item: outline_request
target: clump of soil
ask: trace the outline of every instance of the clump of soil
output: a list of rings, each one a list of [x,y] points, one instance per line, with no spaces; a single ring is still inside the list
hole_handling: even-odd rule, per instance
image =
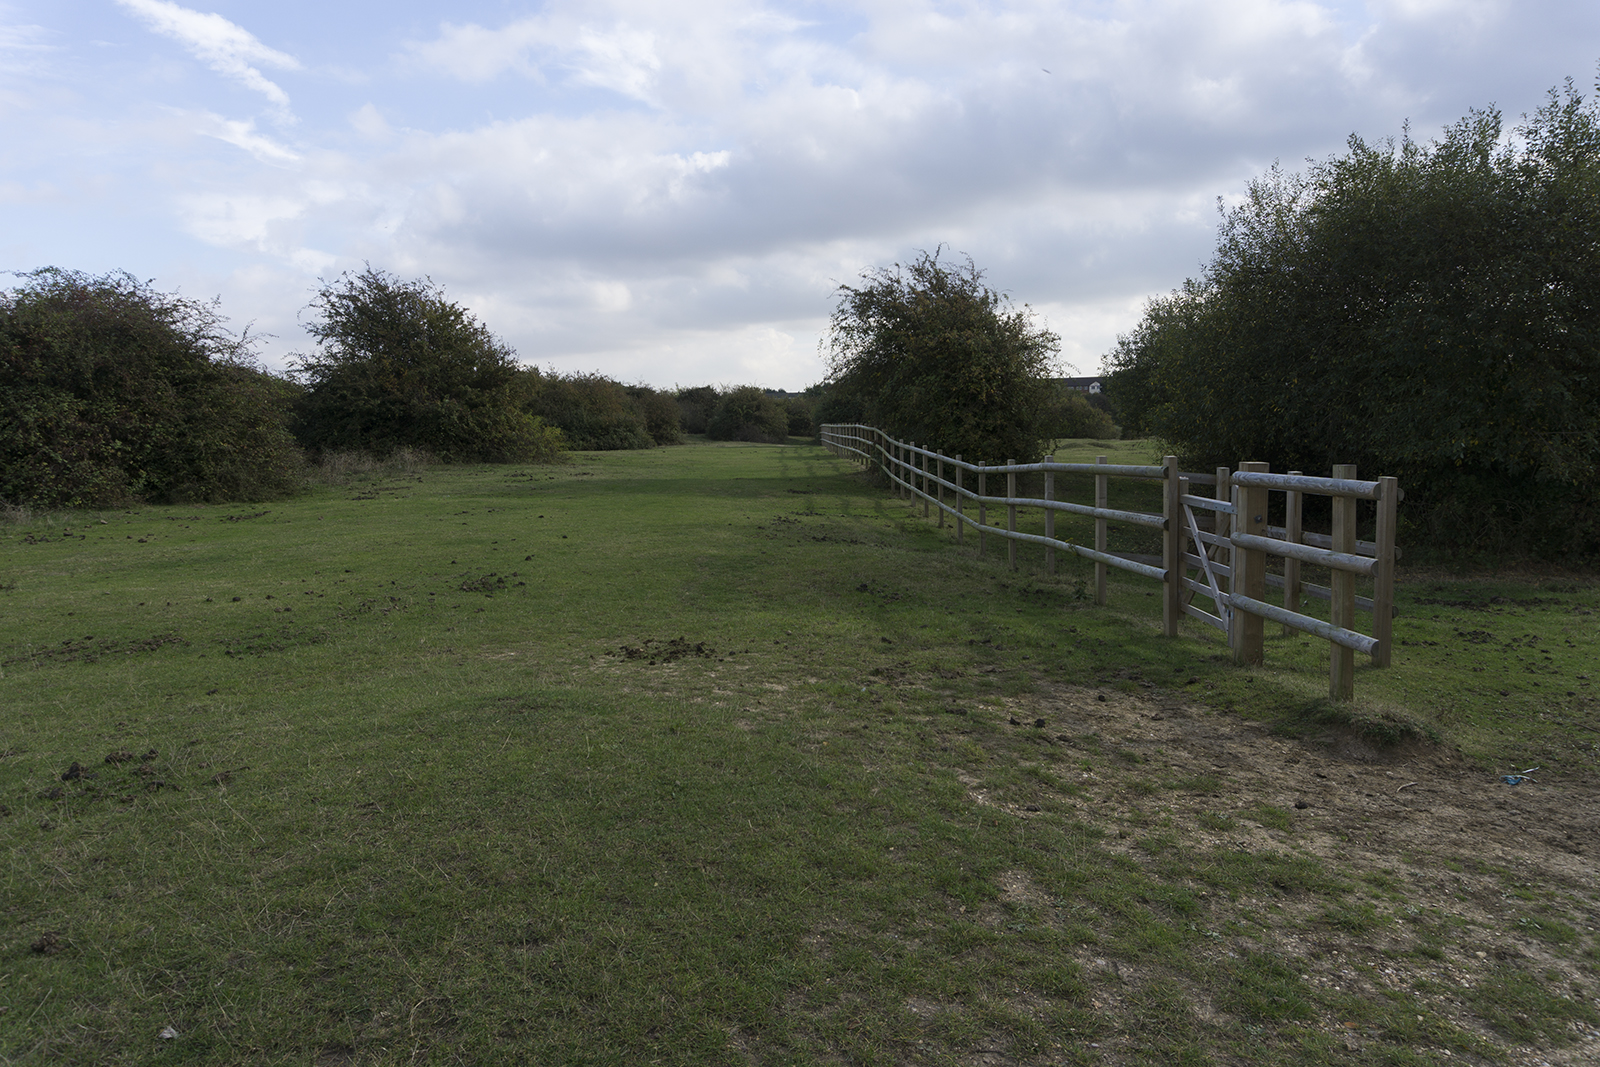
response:
[[[628,660],[647,660],[650,665],[668,664],[687,658],[714,659],[717,650],[703,641],[692,643],[680,636],[669,640],[646,639],[641,646],[622,645],[614,654]]]

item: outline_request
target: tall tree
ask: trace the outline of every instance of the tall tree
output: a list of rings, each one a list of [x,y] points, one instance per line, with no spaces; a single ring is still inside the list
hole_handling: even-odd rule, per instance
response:
[[[294,373],[307,389],[297,409],[296,434],[312,451],[349,450],[386,454],[403,447],[425,448],[443,460],[494,462],[548,458],[559,448],[559,434],[526,411],[539,376],[520,367],[514,352],[465,309],[448,299],[430,279],[405,280],[369,267],[324,283],[308,308],[307,330],[318,341],[318,350],[298,358]]]
[[[1463,521],[1466,512],[1537,515],[1545,551],[1600,551],[1600,502],[1589,488],[1600,473],[1600,111],[1568,84],[1506,135],[1498,111],[1474,111],[1426,145],[1409,138],[1374,145],[1352,136],[1347,153],[1289,175],[1276,168],[1250,185],[1246,199],[1223,217],[1217,251],[1202,277],[1150,305],[1143,322],[1110,354],[1113,399],[1196,464],[1262,459],[1282,468],[1325,470],[1334,462],[1354,462],[1370,473],[1398,474],[1405,482],[1411,518],[1429,517],[1432,535],[1461,538],[1495,525]]]
[[[866,418],[894,436],[978,462],[1030,461],[1038,457],[1052,395],[1047,379],[1060,344],[1058,337],[1037,323],[1030,307],[1014,308],[1005,295],[988,287],[971,259],[954,266],[940,262],[937,248],[907,265],[867,270],[858,286],[842,285],[825,342],[833,406],[842,410],[855,400]]]

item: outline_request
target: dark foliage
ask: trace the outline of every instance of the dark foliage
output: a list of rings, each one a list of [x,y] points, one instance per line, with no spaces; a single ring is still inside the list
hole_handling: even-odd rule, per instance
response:
[[[744,386],[733,389],[720,397],[708,425],[707,435],[714,440],[782,443],[787,439],[789,421],[788,412],[779,402],[756,386]]]
[[[1276,468],[1326,472],[1334,462],[1355,462],[1365,475],[1394,474],[1403,480],[1409,535],[1452,550],[1519,549],[1543,556],[1600,553],[1600,367],[1600,110],[1567,87],[1505,137],[1496,111],[1472,112],[1435,142],[1370,145],[1352,136],[1347,153],[1292,176],[1276,169],[1252,184],[1245,202],[1224,216],[1216,255],[1203,276],[1151,304],[1141,325],[1112,352],[1110,392],[1127,429],[1152,432],[1175,446],[1190,466],[1266,459]]]
[[[527,410],[539,377],[522,372],[511,349],[427,279],[408,281],[369,267],[358,274],[348,273],[324,284],[309,307],[308,330],[319,343],[318,351],[298,359],[295,375],[307,388],[296,410],[295,433],[312,452],[352,450],[384,455],[405,447],[424,449],[445,461],[504,462],[551,459],[560,449],[560,436]]]
[[[825,385],[813,402],[812,415],[812,434],[820,436],[822,426],[829,424],[857,424],[867,421],[867,405],[862,397],[854,393]]]
[[[22,276],[23,285],[0,295],[0,500],[40,506],[104,506],[133,502],[256,500],[286,495],[298,486],[302,458],[284,424],[294,388],[257,367],[247,337],[230,335],[216,306],[161,293],[123,272],[98,277],[48,267]]]
[[[815,402],[811,396],[786,396],[774,398],[785,415],[787,424],[787,434],[794,436],[806,436],[811,434],[812,420],[812,411]]]
[[[1004,295],[987,287],[972,261],[953,267],[939,262],[937,249],[906,266],[866,271],[859,286],[841,286],[827,341],[830,395],[821,408],[843,410],[854,400],[863,418],[899,438],[984,463],[1037,459],[1047,428],[1045,422],[1052,391],[1046,379],[1059,345],[1057,336],[1037,324],[1029,308],[1014,309]]]
[[[696,435],[706,433],[719,397],[718,390],[711,385],[681,389],[677,393],[682,431]]]
[[[668,445],[681,444],[683,440],[678,402],[672,393],[658,390],[642,385],[626,386],[627,395],[644,420],[645,428],[653,443],[657,445]]]
[[[677,406],[672,397],[639,385],[630,387],[596,373],[566,375],[546,374],[529,409],[560,429],[572,449],[591,451],[641,449],[680,441]]]
[[[1063,388],[1051,399],[1045,419],[1046,433],[1049,438],[1081,438],[1116,439],[1121,433],[1107,410],[1094,402],[1101,399],[1098,395],[1090,396],[1080,392]]]

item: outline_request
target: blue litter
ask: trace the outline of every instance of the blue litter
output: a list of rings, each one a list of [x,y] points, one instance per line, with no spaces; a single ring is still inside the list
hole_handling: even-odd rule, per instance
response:
[[[1505,784],[1513,786],[1519,785],[1525,782],[1535,782],[1536,780],[1529,776],[1542,768],[1536,766],[1515,774],[1501,776],[1500,780]]]

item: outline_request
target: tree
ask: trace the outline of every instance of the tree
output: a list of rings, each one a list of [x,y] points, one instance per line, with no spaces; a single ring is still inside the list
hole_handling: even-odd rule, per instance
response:
[[[47,507],[108,506],[132,502],[258,500],[286,495],[298,488],[302,458],[285,424],[293,387],[258,368],[248,336],[230,334],[216,305],[164,294],[122,271],[96,277],[54,267],[23,274],[23,285],[0,294],[0,500]]]
[[[922,253],[910,265],[867,270],[858,286],[841,286],[825,343],[829,369],[827,409],[843,412],[858,403],[863,418],[898,438],[984,463],[1037,459],[1046,430],[1045,419],[1052,393],[1047,378],[1060,343],[1057,336],[1036,323],[1031,308],[1013,308],[1005,295],[990,289],[969,257],[963,266],[945,266],[935,253]]]
[[[1193,465],[1265,459],[1279,469],[1327,470],[1334,462],[1355,462],[1366,474],[1398,474],[1406,488],[1408,517],[1426,521],[1425,535],[1461,545],[1484,529],[1536,535],[1544,552],[1600,552],[1600,500],[1590,488],[1600,472],[1600,111],[1569,84],[1506,136],[1495,110],[1474,111],[1425,146],[1409,138],[1372,145],[1352,135],[1348,152],[1292,176],[1276,168],[1251,184],[1245,201],[1224,215],[1216,254],[1201,278],[1148,306],[1144,320],[1109,356],[1112,395],[1125,419],[1166,439]]]
[[[787,438],[789,421],[787,410],[757,386],[741,386],[722,394],[709,421],[706,433],[713,440],[732,440],[767,443],[783,443]]]
[[[719,392],[713,385],[688,388],[680,388],[676,395],[680,413],[680,421],[683,431],[692,434],[704,434],[707,430],[712,415],[715,410],[719,397]]]
[[[644,406],[631,388],[597,373],[577,373],[565,376],[552,373],[544,377],[542,386],[531,409],[551,425],[560,428],[570,448],[581,450],[618,450],[647,449],[658,443],[652,435],[652,419],[663,434],[676,424],[677,413],[675,404],[670,412]]]
[[[1051,400],[1045,423],[1047,435],[1051,438],[1079,438],[1116,439],[1120,433],[1109,412],[1095,405],[1088,396],[1078,391],[1062,388]]]
[[[560,435],[526,410],[539,383],[537,374],[524,373],[512,351],[469,312],[447,298],[430,279],[407,281],[369,266],[358,274],[347,273],[323,285],[309,306],[307,329],[319,344],[317,352],[299,357],[293,374],[307,387],[296,413],[296,434],[311,451],[358,450],[384,455],[403,447],[422,448],[448,462],[503,462],[552,458],[560,448]]]

